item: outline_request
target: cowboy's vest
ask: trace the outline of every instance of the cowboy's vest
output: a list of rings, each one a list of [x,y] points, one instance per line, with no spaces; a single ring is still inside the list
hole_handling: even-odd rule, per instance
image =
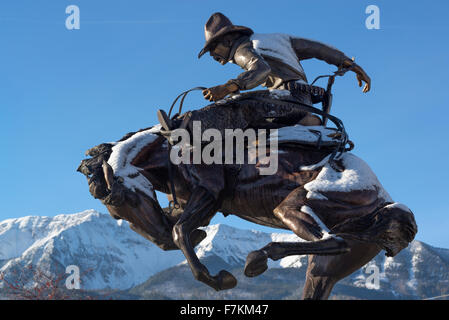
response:
[[[300,63],[296,53],[292,47],[291,38],[289,35],[280,33],[266,34],[255,33],[250,37],[254,50],[260,55],[265,58],[266,57],[279,61],[285,64],[296,72],[301,75],[304,80],[307,79],[304,71]]]

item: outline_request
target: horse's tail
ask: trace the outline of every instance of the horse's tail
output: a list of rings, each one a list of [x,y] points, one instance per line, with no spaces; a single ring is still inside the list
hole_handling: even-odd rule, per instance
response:
[[[332,228],[331,233],[342,238],[365,242],[375,243],[386,251],[386,256],[394,256],[407,246],[414,238],[417,232],[417,226],[412,211],[404,205],[399,203],[390,203],[376,210],[372,213],[359,217],[350,218]]]

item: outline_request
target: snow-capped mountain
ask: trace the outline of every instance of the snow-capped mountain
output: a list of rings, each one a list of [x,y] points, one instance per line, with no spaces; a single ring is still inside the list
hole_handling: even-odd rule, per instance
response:
[[[205,258],[211,256],[219,256],[226,263],[233,266],[244,265],[247,256],[250,252],[261,248],[273,241],[302,241],[296,235],[285,233],[266,233],[254,230],[244,230],[236,228],[223,224],[218,224],[209,226],[203,229],[207,232],[207,237],[197,246],[196,251],[199,258]],[[269,267],[273,268],[296,267],[300,267],[307,264],[306,256],[294,256],[287,257],[278,261],[273,261],[269,260]]]
[[[104,288],[125,289],[142,282],[155,273],[180,262],[184,259],[180,251],[163,252],[157,247],[130,229],[127,222],[113,219],[108,215],[99,213],[92,210],[88,210],[77,214],[60,215],[53,217],[30,216],[16,219],[8,219],[0,223],[0,271],[7,275],[17,271],[31,264],[35,268],[59,275],[65,273],[67,265],[79,266],[83,289],[100,289]]]
[[[212,246],[204,254],[200,251],[207,266],[215,273],[223,268],[232,272],[238,281],[237,287],[229,291],[217,292],[206,287],[194,280],[188,267],[181,264],[158,273],[142,284],[132,289],[131,293],[149,299],[162,296],[173,299],[300,299],[304,284],[307,262],[306,256],[296,256],[276,262],[269,263],[269,269],[263,274],[255,278],[246,278],[243,274],[243,269],[245,253],[272,240],[291,241],[296,238],[288,234],[278,234],[252,233],[257,237],[253,238],[248,231],[243,232],[227,226],[211,226],[212,230],[218,229],[213,240],[208,242],[207,246]],[[365,266],[339,282],[332,291],[331,298],[338,299],[422,299],[438,297],[449,299],[449,249],[436,248],[419,241],[413,241],[409,246],[394,257],[386,257],[383,251]],[[379,281],[376,283],[374,276],[377,272]]]
[[[7,274],[22,269],[31,264],[33,267],[60,275],[64,273],[67,266],[72,265],[79,266],[81,273],[85,270],[83,285],[83,289],[101,289],[105,288],[126,289],[141,283],[157,272],[184,262],[185,258],[180,251],[163,251],[130,229],[126,221],[113,219],[108,215],[88,210],[77,214],[59,215],[53,217],[31,216],[0,221],[0,272]],[[256,231],[239,230],[225,225],[214,225],[206,228],[208,236],[197,248],[199,257],[205,257],[213,253],[221,256],[231,264],[243,264],[249,251],[259,249],[274,239],[289,238],[292,242],[297,236],[285,234],[269,234]],[[301,259],[294,257],[271,263],[272,268],[297,264]]]
[[[148,292],[150,284],[152,289],[178,286],[184,293],[190,287],[183,287],[177,279],[181,277],[189,283],[203,284],[195,282],[186,265],[184,257],[180,251],[163,251],[130,229],[127,222],[113,219],[108,215],[88,210],[81,213],[48,217],[31,216],[15,219],[10,219],[0,222],[0,273],[7,275],[15,275],[28,266],[57,275],[64,274],[67,266],[72,265],[78,266],[82,275],[82,288],[87,290],[110,289],[126,289],[139,286],[138,293]],[[409,247],[393,258],[386,258],[382,252],[366,266],[340,282],[336,289],[340,295],[354,297],[358,295],[367,296],[362,291],[378,292],[376,297],[401,298],[422,298],[449,293],[449,250],[436,248],[415,240]],[[251,230],[243,230],[221,224],[206,227],[207,237],[195,248],[199,257],[212,263],[218,262],[239,270],[243,269],[246,257],[249,252],[261,248],[272,241],[299,241],[295,235],[284,233],[267,233]],[[293,273],[302,280],[307,264],[307,256],[295,256],[276,261],[269,261],[269,267],[277,280],[284,280],[286,291]],[[239,281],[239,285],[231,291],[242,293],[235,298],[247,297],[258,298],[257,289],[245,289],[244,282]],[[370,288],[366,281],[375,266],[379,270],[380,280],[380,289]],[[261,285],[265,278],[263,276],[244,280],[255,285]],[[175,294],[178,290],[172,290],[173,294],[166,297],[181,298]],[[166,292],[158,291],[157,296],[164,296]],[[28,282],[31,286],[33,280],[29,278]],[[294,286],[297,292],[299,282]],[[273,298],[286,298],[282,295]],[[247,290],[255,290],[253,294]]]

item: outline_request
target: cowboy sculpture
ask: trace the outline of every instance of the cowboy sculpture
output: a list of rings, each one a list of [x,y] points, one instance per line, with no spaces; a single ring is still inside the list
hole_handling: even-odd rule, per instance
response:
[[[356,73],[359,86],[365,81],[363,93],[370,91],[371,82],[370,78],[363,69],[339,50],[319,42],[302,38],[294,37],[284,34],[257,34],[247,27],[233,25],[229,19],[221,13],[214,13],[205,24],[205,36],[206,42],[199,54],[199,58],[208,52],[218,62],[224,66],[227,62],[235,63],[245,70],[236,78],[230,80],[225,84],[212,87],[203,91],[204,98],[210,101],[218,101],[231,94],[240,91],[249,90],[261,85],[271,90],[288,90],[293,97],[303,104],[312,105],[314,97],[312,88],[307,84],[307,77],[301,65],[301,60],[316,58],[341,68],[347,68]],[[322,125],[319,118],[308,113],[302,113],[302,119],[296,119],[298,124],[307,125]],[[176,126],[166,115],[164,111],[159,110],[159,118],[164,129],[169,130]],[[315,96],[322,97],[324,93],[322,88],[315,87]]]
[[[196,121],[200,122],[202,131],[211,128],[218,129],[225,137],[225,129],[270,128],[277,128],[299,124],[305,126],[319,126],[323,124],[319,117],[297,106],[309,106],[323,99],[325,93],[323,88],[308,85],[306,75],[299,61],[315,57],[341,68],[347,68],[355,72],[360,86],[365,82],[363,92],[368,92],[370,88],[370,79],[363,69],[339,50],[318,42],[289,36],[284,34],[256,34],[247,27],[233,25],[229,19],[221,13],[213,13],[205,25],[205,36],[206,42],[199,54],[199,58],[209,51],[211,56],[223,66],[228,62],[235,63],[246,70],[235,79],[229,80],[226,84],[204,89],[203,94],[206,99],[215,103],[200,110],[190,111],[183,115],[175,115],[172,119],[162,110],[158,110],[158,117],[163,129],[160,133],[169,139],[170,144],[176,144],[171,138],[174,129],[181,128],[193,132],[192,124]],[[214,179],[218,171],[224,170],[222,166],[211,164],[184,164],[189,176],[194,178],[195,188],[217,200],[224,187],[223,183]],[[245,98],[231,99],[223,104],[219,101],[228,95],[243,90],[253,89],[259,85],[265,86],[269,89],[250,92],[239,95]],[[271,92],[286,92],[296,103],[280,104],[277,99],[272,99]],[[266,103],[259,102],[262,97]]]

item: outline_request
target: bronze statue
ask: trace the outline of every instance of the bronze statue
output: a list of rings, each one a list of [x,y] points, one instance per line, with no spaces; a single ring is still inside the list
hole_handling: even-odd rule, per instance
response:
[[[83,160],[78,170],[87,176],[90,193],[106,206],[112,217],[129,221],[132,229],[165,250],[182,250],[196,279],[217,290],[232,289],[237,283],[233,275],[224,270],[213,276],[197,257],[194,248],[207,235],[198,227],[207,226],[217,212],[221,212],[226,216],[231,214],[261,225],[290,230],[307,242],[278,243],[273,241],[259,250],[249,253],[245,267],[245,276],[254,277],[267,270],[267,258],[277,260],[287,256],[309,254],[309,260],[306,281],[303,293],[303,299],[326,299],[337,282],[372,260],[383,248],[388,256],[394,256],[412,241],[417,231],[413,213],[405,206],[393,201],[366,164],[354,155],[345,152],[337,162],[339,170],[335,169],[325,161],[331,150],[292,141],[279,146],[279,166],[275,175],[261,175],[259,171],[260,164],[233,164],[213,165],[208,180],[211,185],[219,187],[217,198],[206,188],[198,185],[188,165],[171,166],[169,159],[169,145],[161,134],[160,126],[128,134],[117,142],[102,144],[86,151],[91,158]],[[163,210],[157,200],[155,190],[171,195],[176,193],[181,208],[173,210]]]
[[[371,80],[362,68],[340,51],[324,44],[314,41],[282,34],[255,34],[250,28],[233,25],[227,17],[220,13],[213,13],[204,26],[206,43],[198,55],[199,58],[207,52],[216,60],[223,65],[229,62],[235,63],[246,70],[235,79],[230,80],[225,84],[203,90],[204,97],[208,100],[217,102],[199,111],[194,111],[181,115],[177,114],[171,118],[162,110],[158,110],[158,118],[163,128],[161,134],[169,138],[175,128],[185,128],[192,132],[193,121],[200,121],[203,131],[213,127],[223,132],[227,129],[268,128],[278,128],[295,124],[310,126],[325,125],[325,117],[322,119],[304,109],[320,102],[330,104],[330,93],[319,87],[310,85],[299,61],[315,57],[336,66],[341,70],[350,70],[356,73],[360,87],[365,80],[364,92],[369,92]],[[213,197],[217,199],[222,186],[210,182],[210,177],[216,169],[212,166],[189,165],[189,170],[194,173],[198,185],[210,191]],[[222,98],[238,91],[252,89],[260,85],[267,87],[266,91],[254,91],[241,94],[235,99],[229,99],[220,104]],[[283,91],[282,99],[276,98],[277,93]]]
[[[214,277],[197,257],[194,247],[205,238],[205,233],[200,227],[207,226],[215,214],[234,215],[258,224],[292,231],[305,242],[281,243],[272,242],[259,250],[249,253],[245,267],[245,276],[254,277],[267,270],[267,258],[277,260],[287,256],[309,254],[309,261],[303,299],[326,299],[337,282],[363,266],[383,249],[390,256],[394,256],[412,241],[417,231],[413,213],[405,206],[393,201],[365,162],[349,152],[347,136],[341,121],[324,111],[313,108],[312,103],[322,102],[328,108],[332,76],[326,91],[308,84],[299,61],[314,57],[338,66],[340,75],[349,70],[356,72],[360,87],[365,81],[364,93],[370,90],[370,79],[360,67],[338,50],[314,41],[282,35],[256,35],[247,27],[235,26],[221,13],[212,14],[205,27],[206,43],[199,56],[207,52],[222,64],[233,62],[245,69],[244,73],[222,85],[203,90],[204,97],[214,103],[201,109],[177,114],[171,117],[161,110],[158,115],[162,125],[129,133],[117,142],[101,144],[87,151],[88,159],[83,160],[78,170],[87,176],[90,192],[95,198],[100,199],[114,218],[129,220],[131,228],[164,250],[182,250],[196,279],[217,290],[232,289],[237,283],[233,275],[224,270]],[[172,163],[169,154],[176,146],[169,138],[175,128],[184,128],[191,132],[194,121],[199,121],[204,129],[213,128],[220,132],[230,129],[278,129],[279,147],[268,146],[268,154],[277,154],[278,168],[272,175],[261,175],[262,161],[226,164],[217,163],[207,164]],[[156,198],[155,190],[168,194],[176,206],[162,209]],[[270,89],[236,94],[240,90],[251,89],[261,84]],[[337,130],[323,126],[327,117],[337,125]],[[316,136],[316,140],[308,141],[305,137]],[[256,145],[265,143],[257,139]],[[323,116],[322,120],[311,113]]]
[[[223,65],[230,62],[238,65],[246,71],[241,74],[235,79],[231,79],[225,84],[212,87],[203,91],[205,99],[212,101],[217,101],[232,93],[239,91],[252,89],[260,85],[272,90],[287,90],[302,104],[311,105],[314,101],[306,75],[301,65],[300,61],[312,58],[316,58],[341,68],[347,68],[356,73],[359,86],[364,82],[363,92],[369,92],[371,85],[371,79],[362,68],[340,51],[332,47],[316,41],[291,36],[284,34],[255,34],[250,28],[233,25],[229,19],[221,13],[214,13],[205,24],[205,36],[206,42],[199,54],[199,58],[207,52],[218,62]],[[304,125],[321,125],[321,120],[307,112],[298,123]],[[163,127],[167,130],[174,127],[163,113],[160,117]],[[321,91],[317,96],[321,96],[325,93]]]
[[[265,35],[261,34],[254,34],[252,30],[246,27],[233,25],[229,19],[220,13],[215,13],[210,17],[205,26],[205,33],[206,43],[199,54],[199,58],[207,52],[217,61],[224,66],[228,62],[235,63],[247,71],[223,85],[215,86],[204,91],[205,98],[211,101],[218,101],[227,95],[239,90],[247,90],[261,85],[271,89],[285,89],[290,90],[288,83],[297,82],[307,83],[307,78],[301,66],[300,61],[305,59],[316,58],[339,67],[351,67],[356,74],[360,87],[365,82],[363,92],[368,92],[370,88],[370,79],[363,69],[342,53],[341,51],[316,41],[280,34]]]

